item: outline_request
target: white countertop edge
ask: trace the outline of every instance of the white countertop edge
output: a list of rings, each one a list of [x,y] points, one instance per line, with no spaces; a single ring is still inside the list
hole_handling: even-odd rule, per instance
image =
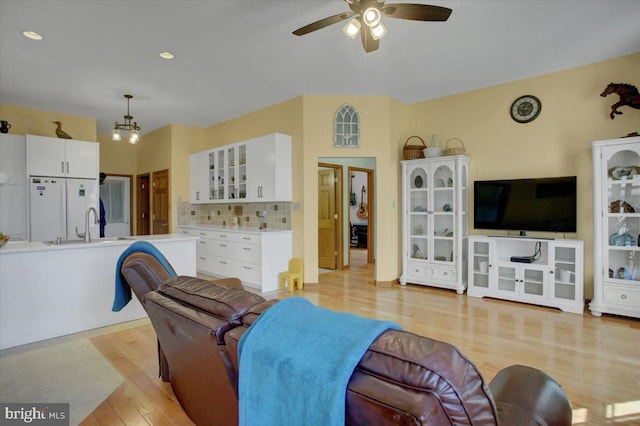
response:
[[[15,242],[10,241],[0,248],[0,255],[5,255],[17,253],[46,251],[63,250],[72,250],[101,248],[115,246],[120,246],[127,247],[136,241],[147,241],[152,243],[173,242],[193,240],[198,240],[200,237],[175,234],[163,234],[159,235],[131,236],[124,240],[112,240],[108,238],[102,239],[95,239],[90,243],[86,243],[55,245],[48,245],[42,242],[15,241]]]
[[[264,229],[251,228],[235,227],[224,226],[206,225],[179,225],[178,228],[185,229],[205,230],[231,232],[247,234],[263,234],[267,233],[271,234],[280,233],[292,233],[292,230]]]

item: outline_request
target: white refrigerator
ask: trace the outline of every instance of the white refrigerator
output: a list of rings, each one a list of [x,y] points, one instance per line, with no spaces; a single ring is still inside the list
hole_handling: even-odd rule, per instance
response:
[[[41,177],[31,176],[29,180],[30,214],[30,241],[46,241],[55,240],[59,237],[70,239],[77,239],[76,230],[83,234],[85,226],[85,215],[89,207],[94,207],[99,215],[99,187],[96,179],[76,179],[53,177]],[[94,213],[90,212],[89,220],[91,238],[99,238],[99,225],[95,223]]]

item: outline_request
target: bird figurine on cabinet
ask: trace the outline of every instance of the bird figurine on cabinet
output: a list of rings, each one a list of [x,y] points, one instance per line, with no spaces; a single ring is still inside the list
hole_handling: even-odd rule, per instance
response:
[[[60,121],[54,121],[53,123],[57,125],[56,131],[55,131],[58,138],[67,139],[72,139],[72,137],[70,135],[63,131],[61,126],[62,126]]]

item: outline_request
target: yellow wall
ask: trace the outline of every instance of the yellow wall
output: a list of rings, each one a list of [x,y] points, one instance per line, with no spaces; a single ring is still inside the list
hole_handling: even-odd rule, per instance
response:
[[[97,119],[94,117],[84,117],[48,111],[34,109],[0,103],[0,119],[9,122],[12,126],[9,131],[10,134],[23,135],[29,134],[41,136],[57,137],[55,131],[57,127],[52,121],[60,121],[62,124],[62,129],[76,140],[85,141],[91,141],[95,142],[97,139]]]
[[[392,120],[404,106],[390,97],[354,96],[304,96],[303,133],[304,148],[301,160],[305,174],[294,174],[294,179],[303,182],[304,194],[303,199],[305,280],[317,283],[318,251],[318,213],[317,164],[319,157],[376,157],[375,219],[376,241],[376,281],[391,281],[397,279],[400,268],[398,222],[400,217],[398,204],[399,188],[397,181],[400,156],[397,147],[402,137]],[[350,103],[360,114],[360,149],[333,148],[333,118],[336,111],[345,103]]]
[[[120,141],[111,141],[111,135],[98,134],[98,139],[100,155],[100,171],[110,174],[130,175],[135,176],[137,173],[137,145],[130,144],[124,140]]]
[[[578,228],[576,234],[567,234],[567,238],[577,238],[585,241],[585,297],[591,297],[593,293],[593,216],[591,141],[618,138],[640,129],[640,112],[625,106],[620,110],[625,114],[609,119],[610,106],[619,100],[617,94],[604,98],[599,96],[609,82],[630,83],[639,87],[640,53],[607,61],[420,103],[413,106],[416,119],[415,131],[424,138],[436,133],[442,143],[453,136],[463,140],[470,158],[470,181],[486,179],[517,178],[576,175],[578,180]],[[509,107],[516,98],[525,94],[532,94],[542,101],[541,115],[531,123],[519,124],[510,119]],[[486,231],[473,231],[473,210],[469,215],[471,233],[486,233]],[[473,194],[471,191],[469,204],[472,211]],[[530,233],[541,236],[546,234]]]
[[[171,204],[170,209],[170,232],[176,232],[178,215],[177,210],[178,206],[176,201],[180,199],[185,202],[189,201],[189,154],[207,149],[204,144],[205,140],[205,133],[206,129],[193,127],[177,124],[173,124],[169,126],[171,130],[170,173],[170,191],[171,195],[170,200]]]

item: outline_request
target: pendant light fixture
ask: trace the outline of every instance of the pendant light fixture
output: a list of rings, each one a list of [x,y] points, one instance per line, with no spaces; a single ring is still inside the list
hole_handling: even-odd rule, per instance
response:
[[[135,144],[139,141],[139,132],[140,128],[136,122],[131,123],[134,117],[130,115],[129,103],[133,96],[128,94],[123,95],[127,100],[127,113],[124,117],[125,121],[122,125],[116,121],[114,129],[112,133],[112,141],[121,141],[121,130],[130,131],[128,143]]]

